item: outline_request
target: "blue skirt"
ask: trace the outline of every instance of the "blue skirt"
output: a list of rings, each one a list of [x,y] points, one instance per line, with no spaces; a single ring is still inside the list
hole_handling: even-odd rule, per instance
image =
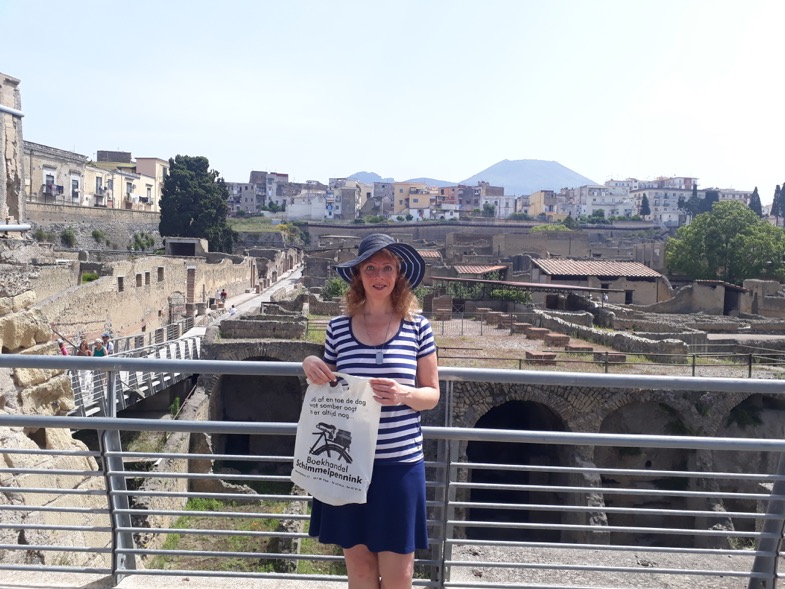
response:
[[[390,551],[401,554],[408,554],[428,547],[424,461],[414,463],[375,463],[366,503],[331,506],[314,499],[312,509],[309,531],[310,536],[318,537],[320,542],[350,548],[363,543],[372,552]]]

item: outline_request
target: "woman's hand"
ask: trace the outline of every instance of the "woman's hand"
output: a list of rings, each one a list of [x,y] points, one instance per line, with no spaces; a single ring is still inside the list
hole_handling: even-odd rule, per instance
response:
[[[302,365],[305,375],[309,382],[319,385],[334,381],[336,378],[332,372],[332,368],[319,357],[312,355],[307,357],[303,360]]]
[[[409,398],[410,392],[396,381],[392,379],[384,378],[370,378],[369,383],[373,391],[375,400],[381,404],[389,406],[405,404]]]

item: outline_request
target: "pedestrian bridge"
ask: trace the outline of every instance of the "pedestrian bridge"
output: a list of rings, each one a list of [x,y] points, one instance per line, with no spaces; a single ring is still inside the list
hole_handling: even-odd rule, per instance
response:
[[[195,373],[191,370],[176,372],[150,370],[151,366],[142,370],[111,370],[112,366],[107,366],[105,370],[88,369],[70,370],[75,406],[69,415],[86,416],[106,416],[128,408],[136,403],[188,378]],[[97,360],[111,365],[114,359],[128,358],[172,360],[198,360],[200,356],[202,335],[192,335],[133,349],[127,349]],[[113,413],[107,402],[110,397],[110,384],[115,392],[116,403]]]

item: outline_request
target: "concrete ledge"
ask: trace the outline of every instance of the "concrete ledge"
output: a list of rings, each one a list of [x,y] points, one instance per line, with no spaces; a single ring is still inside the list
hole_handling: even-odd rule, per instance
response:
[[[545,344],[551,346],[567,346],[570,341],[570,337],[566,335],[554,333],[547,333],[544,338]]]
[[[570,352],[588,353],[592,353],[595,349],[591,346],[579,345],[567,344],[565,347],[565,351]]]
[[[538,364],[545,364],[552,365],[556,364],[556,353],[552,352],[534,352],[526,351],[525,355],[527,363]]]
[[[542,328],[530,327],[526,329],[526,334],[527,338],[534,340],[543,340],[547,334],[551,332],[546,328]]]

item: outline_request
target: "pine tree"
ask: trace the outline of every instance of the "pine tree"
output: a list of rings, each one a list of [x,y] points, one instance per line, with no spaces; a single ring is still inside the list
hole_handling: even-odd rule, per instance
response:
[[[779,227],[779,219],[781,215],[782,205],[782,195],[780,185],[776,185],[773,199],[770,211],[770,215],[775,216],[775,225]]]
[[[208,158],[201,156],[178,155],[169,161],[170,169],[165,181],[160,206],[161,211],[159,231],[162,236],[194,237],[208,239],[210,251],[232,252],[236,234],[226,223],[228,208],[228,189],[216,170],[210,170]]]
[[[639,213],[641,217],[645,217],[651,215],[650,205],[647,196],[644,194],[642,198]]]
[[[750,198],[749,207],[759,218],[763,216],[762,209],[762,204],[758,193],[758,189],[756,185]]]

